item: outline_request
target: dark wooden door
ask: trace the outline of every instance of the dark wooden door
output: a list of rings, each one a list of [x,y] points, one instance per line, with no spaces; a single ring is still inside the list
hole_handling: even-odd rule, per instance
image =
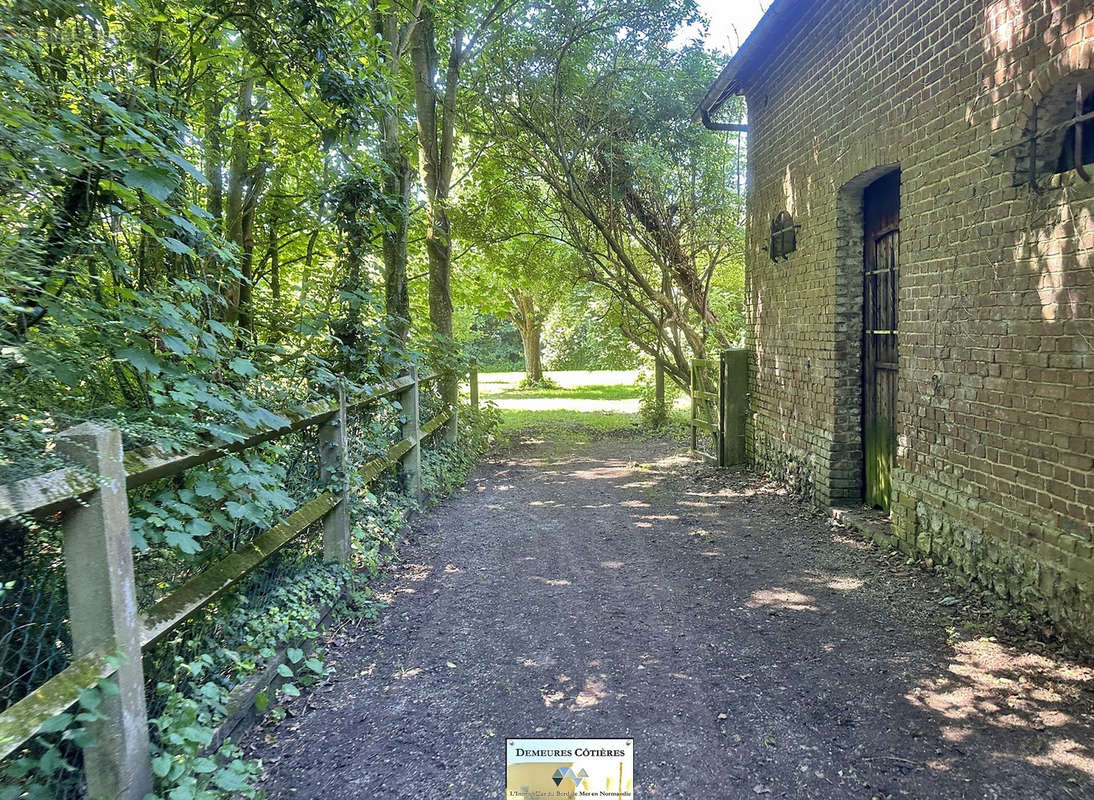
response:
[[[900,173],[895,171],[880,178],[866,189],[863,203],[864,237],[863,437],[865,460],[865,499],[868,505],[888,510],[891,502],[891,477],[896,454],[896,410],[898,375],[898,322],[897,303],[899,279],[899,199]]]

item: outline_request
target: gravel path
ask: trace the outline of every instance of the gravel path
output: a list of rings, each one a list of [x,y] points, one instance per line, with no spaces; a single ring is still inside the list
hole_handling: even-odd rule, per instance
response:
[[[526,444],[481,466],[465,488],[421,521],[380,591],[393,602],[377,622],[337,631],[328,646],[336,677],[291,706],[289,718],[254,731],[246,749],[265,761],[270,798],[492,799],[503,797],[505,737],[634,737],[636,798],[1094,798],[1094,673],[1037,644],[1007,644],[971,631],[983,608],[943,579],[874,549],[751,475],[716,472],[677,455],[678,445],[644,438],[571,445]]]

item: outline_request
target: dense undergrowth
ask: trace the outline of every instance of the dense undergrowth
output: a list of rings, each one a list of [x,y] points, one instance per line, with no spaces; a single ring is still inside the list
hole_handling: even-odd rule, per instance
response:
[[[418,502],[400,490],[397,476],[390,475],[367,487],[359,481],[358,471],[374,448],[357,437],[351,450],[358,454],[350,468],[352,559],[347,567],[324,563],[317,547],[317,530],[303,533],[299,547],[287,548],[231,592],[180,628],[169,642],[144,655],[153,744],[154,796],[171,800],[216,800],[224,797],[260,797],[256,782],[262,765],[243,758],[235,742],[215,742],[216,728],[229,716],[231,694],[282,652],[277,691],[261,691],[255,699],[255,710],[278,715],[281,698],[294,697],[328,675],[322,649],[311,647],[320,634],[320,618],[329,613],[328,623],[377,613],[369,586],[384,561],[397,552],[397,537],[410,511],[418,509]],[[82,695],[78,712],[55,718],[20,757],[5,763],[0,782],[0,798],[52,798],[79,795],[79,750],[91,742],[85,724],[94,720],[100,692],[112,690],[109,680]],[[498,422],[496,411],[463,409],[457,443],[444,443],[437,436],[423,452],[423,487],[428,498],[438,499],[461,485],[496,433]],[[199,506],[193,519],[206,519],[224,498],[208,488],[197,497],[184,496]],[[262,453],[268,468],[288,455],[283,444]],[[194,480],[199,486],[217,486],[205,472]],[[285,471],[273,470],[272,474],[284,481]],[[190,557],[200,559],[200,549]]]

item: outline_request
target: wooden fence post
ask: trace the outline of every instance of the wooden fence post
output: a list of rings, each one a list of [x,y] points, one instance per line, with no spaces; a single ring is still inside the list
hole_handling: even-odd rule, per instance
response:
[[[340,497],[339,503],[327,513],[324,519],[324,556],[326,560],[344,564],[348,562],[350,555],[350,532],[348,511],[349,493],[347,450],[347,407],[344,388],[339,384],[338,391],[339,410],[334,416],[320,427],[320,480],[324,485],[337,484],[335,491]]]
[[[664,365],[660,358],[655,359],[655,400],[659,407],[663,407],[665,403],[665,380]]]
[[[412,446],[401,459],[401,469],[406,490],[416,501],[422,498],[422,483],[421,460],[418,367],[412,364],[408,369],[408,375],[414,382],[399,395],[405,421],[402,426],[402,437],[412,442]]]
[[[118,430],[86,422],[59,435],[58,450],[102,479],[103,483],[84,504],[65,515],[63,525],[63,548],[74,659],[95,651],[124,658],[115,676],[119,694],[104,694],[100,709],[106,718],[91,725],[94,743],[83,752],[88,796],[139,800],[152,791],[149,749],[149,737],[141,653],[141,625],[137,607],[121,435]]]
[[[696,378],[696,368],[693,362],[690,366],[690,387],[691,409],[690,413],[691,421],[691,452],[694,453],[697,449],[697,430],[694,423],[697,417]]]
[[[445,423],[443,437],[445,442],[451,444],[457,442],[458,431],[459,386],[460,380],[459,373],[454,371],[442,383],[442,398],[451,416]]]
[[[477,364],[473,364],[470,369],[469,377],[470,399],[470,403],[473,410],[477,411],[479,408],[479,387],[478,383],[479,371]]]

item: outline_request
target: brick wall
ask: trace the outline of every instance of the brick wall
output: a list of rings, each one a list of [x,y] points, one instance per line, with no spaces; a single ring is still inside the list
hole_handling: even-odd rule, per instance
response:
[[[992,153],[1029,135],[1035,105],[1040,127],[1071,112],[1065,97],[1080,79],[1094,90],[1094,7],[1076,0],[897,0],[888,3],[825,0],[799,18],[776,54],[746,85],[750,125],[749,272],[751,376],[750,456],[759,467],[786,478],[822,503],[861,498],[862,190],[894,166],[901,169],[900,378],[898,408],[898,458],[894,473],[893,533],[903,548],[929,556],[1057,620],[1074,634],[1094,642],[1094,186],[1071,172],[1028,186],[1029,149]],[[784,208],[800,223],[797,252],[773,264],[766,250],[771,220]],[[1051,162],[1042,148],[1039,170]]]

